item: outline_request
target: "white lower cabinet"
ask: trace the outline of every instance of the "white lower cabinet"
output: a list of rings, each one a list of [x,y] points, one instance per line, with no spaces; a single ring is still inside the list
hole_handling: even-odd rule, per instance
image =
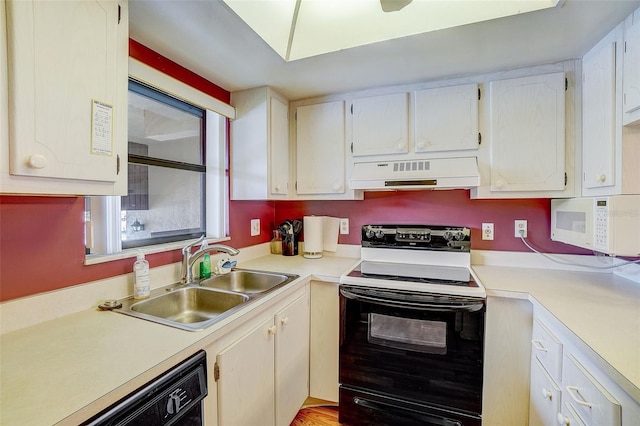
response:
[[[488,296],[486,301],[485,334],[485,347],[483,373],[483,393],[482,416],[484,425],[499,426],[527,425],[529,402],[529,373],[532,314],[532,305],[528,300]]]
[[[270,310],[265,312],[223,338],[225,342],[233,342],[225,345],[221,340],[219,347],[223,348],[217,355],[213,374],[217,379],[217,425],[263,425],[289,425],[308,396],[309,348],[309,294],[305,287],[304,295],[297,293]]]
[[[640,417],[640,404],[632,398],[602,370],[599,359],[586,345],[549,313],[536,307],[532,338],[529,426],[561,425],[608,426],[636,426]]]
[[[339,384],[339,348],[340,316],[339,283],[311,281],[310,290],[311,297],[310,318],[310,383],[309,396],[327,401],[338,402]]]

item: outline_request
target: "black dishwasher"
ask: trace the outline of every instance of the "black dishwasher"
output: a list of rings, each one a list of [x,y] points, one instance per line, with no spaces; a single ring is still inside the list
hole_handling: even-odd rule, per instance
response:
[[[203,400],[207,395],[206,355],[205,351],[200,351],[154,379],[145,385],[82,424],[84,425],[117,426],[123,425],[184,426],[203,426]]]

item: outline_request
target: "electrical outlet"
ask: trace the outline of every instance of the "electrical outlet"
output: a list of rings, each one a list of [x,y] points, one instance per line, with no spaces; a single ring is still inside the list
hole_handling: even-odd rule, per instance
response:
[[[482,223],[482,240],[494,240],[494,224],[492,223]]]
[[[256,236],[260,235],[260,219],[252,219],[251,222],[251,236]]]
[[[518,238],[521,237],[526,238],[527,236],[527,220],[515,220],[514,223],[514,236]],[[520,232],[523,231],[522,233]]]
[[[347,218],[341,218],[340,221],[340,234],[349,234],[349,219]]]

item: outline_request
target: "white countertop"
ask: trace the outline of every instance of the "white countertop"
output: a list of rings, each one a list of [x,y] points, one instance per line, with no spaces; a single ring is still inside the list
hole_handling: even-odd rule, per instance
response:
[[[540,304],[563,324],[601,359],[601,364],[614,380],[636,400],[640,402],[640,284],[620,277],[614,274],[492,266],[472,266],[487,290],[487,295],[513,297],[515,293],[520,293]]]
[[[237,264],[242,268],[297,273],[301,278],[203,332],[189,332],[118,314],[90,309],[4,334],[0,338],[0,425],[40,425],[77,423],[122,397],[201,348],[213,342],[232,327],[243,314],[290,291],[310,278],[337,283],[341,274],[352,268],[360,260],[356,258],[326,256],[320,259],[269,255]],[[534,298],[560,320],[640,392],[640,286],[630,281],[608,274],[487,266],[473,266],[489,295]]]

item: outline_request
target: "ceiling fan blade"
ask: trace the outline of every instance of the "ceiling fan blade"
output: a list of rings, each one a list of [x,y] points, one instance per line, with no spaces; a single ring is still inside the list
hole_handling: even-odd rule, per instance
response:
[[[380,0],[381,5],[382,9],[384,12],[388,12],[399,11],[413,1],[411,0]]]

